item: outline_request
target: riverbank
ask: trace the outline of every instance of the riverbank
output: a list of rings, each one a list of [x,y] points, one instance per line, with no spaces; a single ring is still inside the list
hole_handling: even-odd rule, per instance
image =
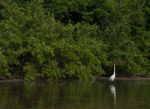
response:
[[[116,77],[115,80],[150,80],[150,78],[146,77]],[[100,80],[108,80],[110,78],[106,77],[100,77],[96,79]]]
[[[116,77],[115,80],[150,80],[150,78],[148,77]],[[8,78],[0,77],[0,81],[27,81],[24,79],[14,79]],[[109,77],[97,77],[95,78],[93,79],[95,80],[109,80]],[[58,79],[58,81],[63,80],[79,80],[77,79],[71,79],[67,78],[69,79]],[[49,79],[43,79],[42,80],[46,81]],[[92,78],[91,80],[93,80]],[[36,79],[35,81],[37,81]],[[56,81],[57,81],[57,80],[56,79]]]

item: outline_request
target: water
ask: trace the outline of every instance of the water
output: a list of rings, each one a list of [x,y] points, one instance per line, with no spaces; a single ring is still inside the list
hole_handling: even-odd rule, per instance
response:
[[[105,80],[100,80],[102,81],[68,81],[50,82],[46,82],[42,81],[36,82],[11,81],[5,82],[0,82],[0,109],[150,109],[150,81],[148,80],[129,80],[115,81],[115,83],[109,83],[109,82]]]

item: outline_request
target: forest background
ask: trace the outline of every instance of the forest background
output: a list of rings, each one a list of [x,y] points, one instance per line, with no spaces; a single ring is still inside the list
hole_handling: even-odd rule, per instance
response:
[[[101,76],[109,76],[113,69],[113,64],[116,64],[117,70],[117,76],[125,77],[126,76],[135,76],[150,77],[150,5],[150,0],[1,0],[0,3],[0,77],[10,78],[13,79],[15,78],[31,80],[40,79],[62,79],[69,78],[88,79]]]

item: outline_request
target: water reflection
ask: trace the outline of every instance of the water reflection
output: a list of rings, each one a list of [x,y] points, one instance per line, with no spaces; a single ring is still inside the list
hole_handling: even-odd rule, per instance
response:
[[[116,89],[114,85],[115,84],[110,84],[112,85],[109,85],[110,90],[112,95],[113,95],[114,104],[116,104]]]
[[[117,81],[113,84],[110,85],[108,81],[97,81],[93,82],[89,81],[71,81],[49,82],[42,82],[44,81],[36,82],[21,82],[17,81],[19,82],[0,82],[0,109],[150,109],[150,81]],[[112,94],[113,96],[113,101],[112,98]],[[117,102],[116,99],[116,95],[117,97]]]

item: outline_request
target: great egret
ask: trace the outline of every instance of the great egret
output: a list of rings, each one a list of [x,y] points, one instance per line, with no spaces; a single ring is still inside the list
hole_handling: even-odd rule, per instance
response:
[[[114,72],[109,79],[109,81],[114,81],[114,80],[116,76],[115,72],[116,74],[115,67],[115,63],[114,65]]]

